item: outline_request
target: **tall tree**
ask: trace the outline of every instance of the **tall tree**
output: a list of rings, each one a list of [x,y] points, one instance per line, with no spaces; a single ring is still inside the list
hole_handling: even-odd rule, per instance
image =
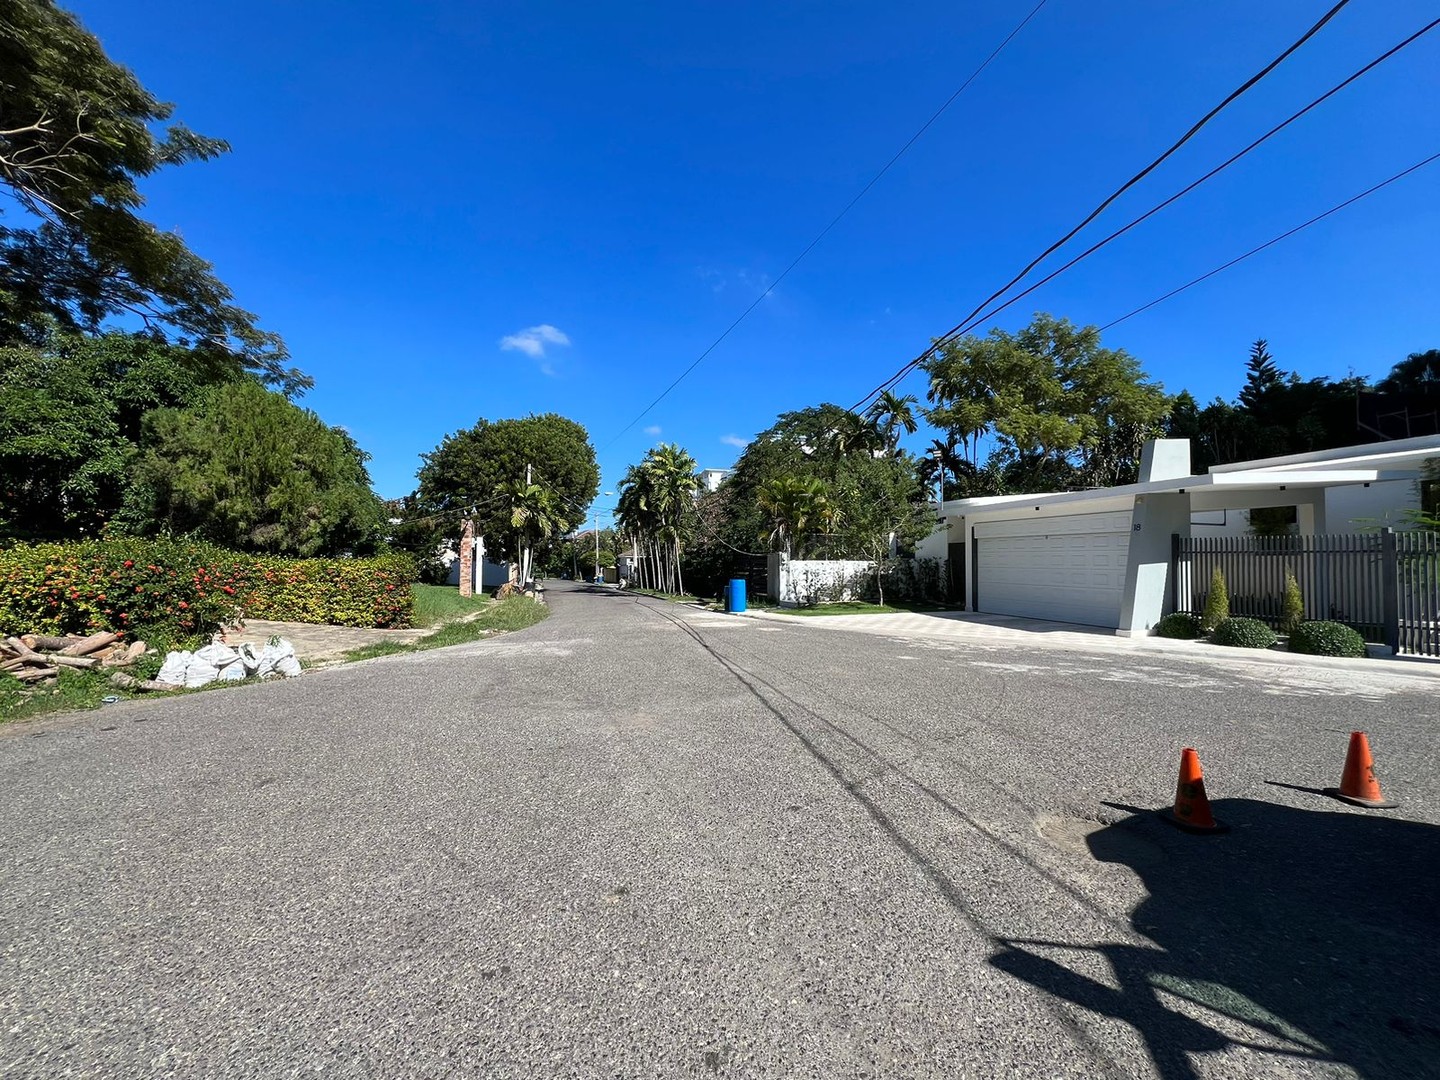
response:
[[[52,331],[33,345],[0,346],[0,536],[34,539],[63,539],[95,534],[120,510],[130,485],[141,438],[142,417],[155,408],[188,406],[197,403],[209,383],[186,349],[149,334],[108,333],[95,337]]]
[[[621,483],[616,515],[621,528],[645,552],[643,584],[676,593],[685,591],[682,564],[683,545],[688,540],[694,523],[699,485],[696,460],[687,452],[674,444],[662,444],[647,452],[642,462],[630,468]]]
[[[110,60],[92,34],[50,0],[3,0],[0,4],[0,181],[19,217],[0,228],[0,342],[32,341],[51,320],[71,328],[93,331],[113,315],[137,317],[151,327],[189,340],[196,357],[209,364],[245,368],[290,394],[305,389],[311,380],[287,365],[288,355],[280,337],[259,328],[253,315],[234,304],[231,292],[177,234],[160,230],[137,213],[144,204],[138,182],[163,167],[212,158],[228,150],[228,145],[173,123],[158,137],[151,126],[169,120],[174,108],[151,95],[128,70]]]
[[[371,489],[363,452],[349,435],[254,381],[247,380],[209,390],[200,404],[188,409],[158,409],[145,415],[145,451],[122,518],[138,531],[188,532],[235,549],[299,556],[332,555],[373,550],[381,538],[384,506]]]
[[[971,463],[977,463],[980,439],[994,433],[997,461],[1013,475],[1015,490],[1036,490],[1032,485],[1120,483],[1134,478],[1143,441],[1157,432],[1169,409],[1169,400],[1160,385],[1150,382],[1136,359],[1123,351],[1103,348],[1096,327],[1075,328],[1070,322],[1039,313],[1027,327],[1013,334],[997,328],[983,338],[971,335],[947,344],[923,365],[931,377],[929,419],[969,450]]]
[[[1259,339],[1252,344],[1246,367],[1246,381],[1239,394],[1239,404],[1256,415],[1263,410],[1276,389],[1284,386],[1285,378],[1268,350],[1268,342],[1264,339]]]
[[[1387,376],[1374,387],[1379,393],[1394,394],[1400,393],[1419,394],[1440,394],[1440,349],[1431,349],[1426,351],[1412,353],[1393,367]]]
[[[913,434],[918,428],[913,406],[917,403],[913,395],[898,396],[893,391],[887,390],[881,393],[867,411],[866,418],[879,434],[887,449],[894,451],[902,434]]]
[[[567,532],[583,521],[584,512],[599,490],[599,471],[585,427],[558,414],[548,413],[517,419],[479,420],[475,426],[446,436],[434,450],[424,455],[410,517],[415,526],[407,531],[407,542],[421,550],[446,538],[454,540],[462,517],[473,516],[490,552],[506,561],[518,559],[521,549],[511,522],[515,506],[508,493],[535,484],[550,492],[554,499],[556,532]]]

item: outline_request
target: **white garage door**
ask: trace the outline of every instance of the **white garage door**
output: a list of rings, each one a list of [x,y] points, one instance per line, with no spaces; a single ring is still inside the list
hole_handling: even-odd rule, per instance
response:
[[[978,587],[978,611],[1109,627],[1118,627],[1130,536],[1131,516],[1129,511],[977,524],[976,582]]]

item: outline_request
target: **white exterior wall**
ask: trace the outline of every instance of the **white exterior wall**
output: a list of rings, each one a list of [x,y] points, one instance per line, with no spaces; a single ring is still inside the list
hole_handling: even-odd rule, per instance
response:
[[[769,556],[768,585],[770,597],[784,606],[804,606],[819,602],[838,602],[858,599],[865,585],[874,572],[874,563],[862,560],[792,560],[776,552]]]
[[[1384,480],[1367,485],[1351,485],[1327,490],[1325,499],[1327,531],[1334,533],[1352,533],[1387,525],[1394,527],[1404,525],[1402,512],[1408,509],[1419,509],[1419,501],[1416,480]]]

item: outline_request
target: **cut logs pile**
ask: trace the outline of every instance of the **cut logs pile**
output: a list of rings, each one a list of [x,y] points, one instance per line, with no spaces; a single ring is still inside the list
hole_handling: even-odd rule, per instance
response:
[[[143,641],[121,642],[117,633],[102,632],[85,637],[67,636],[25,635],[0,639],[0,671],[30,685],[43,685],[56,679],[61,667],[81,669],[128,667],[145,654],[147,646]],[[137,688],[150,689],[144,682],[117,670],[111,679],[120,686],[120,677]]]

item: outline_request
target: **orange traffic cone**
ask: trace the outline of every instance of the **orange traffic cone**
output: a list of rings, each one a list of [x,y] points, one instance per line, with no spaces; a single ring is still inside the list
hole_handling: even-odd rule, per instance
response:
[[[1351,732],[1350,741],[1340,787],[1323,789],[1325,794],[1355,805],[1371,808],[1392,808],[1398,806],[1396,802],[1385,799],[1373,770],[1373,759],[1366,735],[1359,731]]]
[[[1173,811],[1163,813],[1165,820],[1187,831],[1203,834],[1214,834],[1228,831],[1228,827],[1217,822],[1213,817],[1205,791],[1203,773],[1197,753],[1193,748],[1184,748],[1182,756]]]

